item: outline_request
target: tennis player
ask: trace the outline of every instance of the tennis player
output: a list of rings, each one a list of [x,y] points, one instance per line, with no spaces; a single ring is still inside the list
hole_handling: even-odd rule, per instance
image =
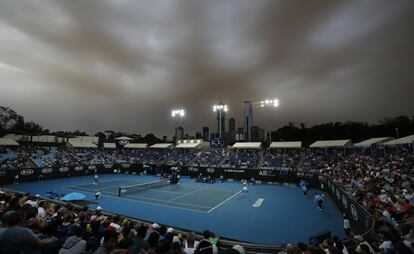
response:
[[[99,177],[96,173],[93,178],[93,185],[98,185],[98,181]]]
[[[247,195],[248,191],[247,185],[247,181],[245,180],[242,181],[243,185],[242,192],[240,193],[245,194]]]
[[[316,203],[317,201],[317,205],[320,211],[321,210],[322,212],[323,199],[324,195],[321,195],[317,193],[315,195],[314,201],[315,200]]]
[[[99,192],[98,190],[95,194],[95,200],[98,200],[100,198],[101,194],[100,190]]]

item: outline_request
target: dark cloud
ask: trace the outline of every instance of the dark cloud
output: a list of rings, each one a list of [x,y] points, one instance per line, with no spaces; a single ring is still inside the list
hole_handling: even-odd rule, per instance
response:
[[[386,116],[413,114],[414,102],[411,97],[414,91],[414,34],[412,30],[414,23],[414,2],[405,0],[395,2],[383,1],[242,1],[125,1],[42,1],[22,1],[1,1],[0,7],[0,103],[12,107],[31,120],[37,121],[51,129],[79,129],[91,132],[108,129],[114,129],[140,133],[149,132],[171,135],[175,122],[168,114],[173,107],[183,107],[188,111],[184,126],[191,133],[205,126],[215,127],[212,105],[221,101],[228,104],[230,109],[228,115],[236,118],[237,125],[241,125],[243,100],[259,101],[264,98],[279,98],[281,106],[271,114],[272,126],[277,127],[289,121],[313,124],[326,121],[347,120],[376,121]],[[267,126],[267,113],[257,108],[254,118],[257,125]]]

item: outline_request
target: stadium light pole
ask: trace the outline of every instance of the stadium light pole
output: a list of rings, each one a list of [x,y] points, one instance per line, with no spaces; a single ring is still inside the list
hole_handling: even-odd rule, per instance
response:
[[[269,145],[270,145],[272,141],[271,132],[271,121],[270,117],[271,109],[279,107],[279,101],[280,100],[276,99],[271,100],[268,99],[260,101],[260,107],[262,108],[267,107],[268,109],[268,125],[269,141]]]
[[[219,116],[219,137],[222,138],[222,116],[223,112],[227,112],[228,110],[228,106],[222,103],[217,104],[219,105],[214,105],[213,108],[213,112],[218,112]]]
[[[175,109],[171,111],[171,115],[173,118],[177,118],[176,136],[177,139],[178,137],[178,129],[180,126],[180,119],[183,119],[185,115],[185,110],[183,109]]]

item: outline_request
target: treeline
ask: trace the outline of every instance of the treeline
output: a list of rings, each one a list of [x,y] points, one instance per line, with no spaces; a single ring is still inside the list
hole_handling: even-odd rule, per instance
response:
[[[414,116],[399,116],[392,118],[386,118],[382,120],[377,124],[369,124],[366,122],[356,122],[352,121],[342,122],[331,122],[309,127],[302,123],[298,124],[290,123],[276,131],[272,132],[272,141],[302,141],[304,145],[308,145],[317,140],[350,139],[357,142],[374,137],[402,137],[414,134]],[[15,133],[39,135],[54,135],[63,137],[80,136],[87,136],[87,133],[78,130],[74,131],[65,131],[51,132],[40,125],[31,121],[25,121],[23,117],[10,108],[0,106],[0,137],[8,133]],[[148,134],[144,136],[137,134],[128,134],[127,136],[137,142],[147,143],[151,144],[161,142],[165,142],[168,138],[165,136],[159,138],[152,134]],[[95,136],[100,137],[100,140],[109,141],[121,136],[125,136],[125,133],[108,130],[109,131],[95,133]]]
[[[272,141],[302,141],[304,145],[308,145],[317,140],[349,139],[351,139],[355,142],[359,142],[370,138],[379,137],[402,137],[414,134],[414,116],[410,117],[406,116],[399,116],[392,118],[386,118],[382,120],[377,124],[369,124],[366,122],[355,122],[351,121],[343,122],[331,122],[313,126],[311,127],[307,127],[302,123],[297,126],[293,123],[289,123],[288,125],[278,129],[277,131],[272,132]]]

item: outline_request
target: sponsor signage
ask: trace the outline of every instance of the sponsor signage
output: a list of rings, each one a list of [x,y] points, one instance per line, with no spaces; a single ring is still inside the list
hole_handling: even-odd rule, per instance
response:
[[[41,171],[41,173],[45,174],[49,174],[49,173],[53,172],[53,169],[51,168],[43,168]]]
[[[208,173],[214,173],[215,171],[215,169],[213,168],[207,168],[206,171]]]
[[[93,170],[96,169],[96,165],[89,165],[88,168],[89,170]]]
[[[130,164],[122,164],[120,165],[124,168],[129,168],[130,166]]]
[[[197,172],[200,170],[196,167],[188,167],[188,169],[187,170],[191,172]]]
[[[61,173],[68,172],[69,171],[69,167],[60,167],[59,170],[59,172],[63,172]]]
[[[119,143],[120,145],[124,146],[130,142],[127,140],[120,140]]]
[[[111,169],[113,166],[113,164],[104,164],[104,168],[109,169]]]
[[[241,173],[239,174],[245,173],[245,170],[243,169],[225,169],[224,172],[227,173]]]
[[[346,195],[342,195],[342,201],[344,208],[348,208],[348,203]]]
[[[83,171],[84,169],[84,167],[82,166],[77,166],[73,169],[76,171]]]
[[[358,216],[358,212],[355,206],[353,205],[355,204],[351,204],[351,213],[355,221],[357,221],[359,217]]]
[[[27,175],[31,175],[35,172],[31,169],[23,169],[25,170],[21,170],[20,173],[22,175],[29,176]]]

